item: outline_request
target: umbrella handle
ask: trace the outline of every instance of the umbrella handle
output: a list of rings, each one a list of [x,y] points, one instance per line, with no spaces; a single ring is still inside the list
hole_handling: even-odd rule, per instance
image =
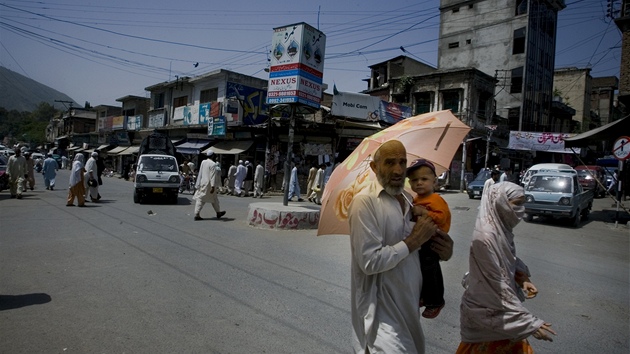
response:
[[[411,200],[409,200],[407,196],[403,193],[401,193],[402,196],[412,209],[414,206]]]

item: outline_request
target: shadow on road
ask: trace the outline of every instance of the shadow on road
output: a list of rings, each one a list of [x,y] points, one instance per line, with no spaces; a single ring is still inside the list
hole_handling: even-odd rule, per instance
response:
[[[51,301],[50,295],[43,293],[32,293],[34,294],[12,295],[0,295],[0,311],[8,310],[13,309],[34,305],[43,304],[47,303]]]

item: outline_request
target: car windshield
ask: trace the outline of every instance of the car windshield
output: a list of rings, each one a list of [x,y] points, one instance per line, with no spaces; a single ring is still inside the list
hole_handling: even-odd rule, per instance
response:
[[[595,171],[587,170],[579,170],[577,171],[579,179],[580,178],[590,178],[595,175],[596,175],[596,173]]]
[[[561,193],[571,193],[572,189],[571,178],[562,176],[533,176],[526,188],[527,191]]]
[[[485,182],[490,176],[491,172],[489,170],[485,170],[478,173],[474,180],[477,181],[483,181]]]
[[[145,156],[140,159],[139,167],[141,171],[176,171],[176,164],[173,158],[167,157]]]

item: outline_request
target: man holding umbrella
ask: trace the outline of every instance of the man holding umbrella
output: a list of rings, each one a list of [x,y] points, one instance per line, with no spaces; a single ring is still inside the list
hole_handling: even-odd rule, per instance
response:
[[[452,256],[453,242],[449,235],[439,230],[428,215],[420,215],[415,223],[411,221],[411,195],[404,191],[405,176],[407,167],[407,151],[399,140],[391,140],[381,144],[369,166],[378,178],[353,197],[348,216],[349,221],[352,258],[351,265],[351,292],[353,335],[353,348],[356,353],[425,353],[425,343],[420,321],[419,302],[422,285],[422,275],[417,252],[421,245],[430,239],[434,240],[432,249],[445,261]]]

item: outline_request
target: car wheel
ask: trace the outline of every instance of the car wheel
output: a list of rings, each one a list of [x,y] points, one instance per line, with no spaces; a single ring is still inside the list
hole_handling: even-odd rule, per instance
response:
[[[526,220],[524,221],[531,222],[533,221],[533,215],[528,213],[526,213],[524,219]]]
[[[579,225],[581,220],[581,211],[579,210],[578,209],[575,215],[575,216],[572,221],[572,226],[576,228],[580,226]]]
[[[582,211],[581,219],[583,220],[587,220],[589,216],[590,210],[590,208],[588,208]]]
[[[140,203],[140,199],[141,199],[138,192],[136,191],[134,191],[133,199],[135,204]]]
[[[469,194],[468,193],[469,199],[474,199],[474,195],[473,194]]]

